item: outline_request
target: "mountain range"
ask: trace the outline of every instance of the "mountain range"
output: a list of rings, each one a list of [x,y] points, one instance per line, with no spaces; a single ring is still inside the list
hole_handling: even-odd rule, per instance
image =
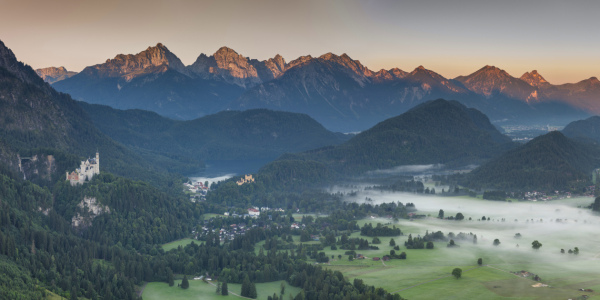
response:
[[[548,122],[563,124],[600,112],[600,83],[595,77],[572,84],[551,85],[536,71],[528,72],[517,78],[496,67],[486,66],[470,75],[449,79],[421,66],[410,72],[397,69],[373,71],[345,54],[339,55],[328,53],[318,57],[302,56],[289,62],[279,55],[262,61],[246,57],[227,47],[222,47],[212,55],[201,54],[192,65],[186,66],[165,46],[160,43],[134,55],[119,55],[101,64],[87,67],[80,73],[53,83],[55,88],[85,102],[108,105],[120,109],[138,108],[153,111],[173,119],[193,119],[227,109],[239,110],[257,108],[306,113],[331,130],[344,132],[364,130],[385,119],[400,114],[425,101],[440,98],[455,99],[488,115],[495,123],[518,124]]]

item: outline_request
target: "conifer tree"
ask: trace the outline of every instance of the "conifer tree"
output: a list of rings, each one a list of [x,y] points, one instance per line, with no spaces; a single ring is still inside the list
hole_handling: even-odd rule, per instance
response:
[[[223,295],[227,296],[228,294],[228,289],[227,282],[223,282],[221,286],[221,295]]]
[[[185,274],[181,284],[181,288],[185,289],[189,288],[189,282],[186,275]]]

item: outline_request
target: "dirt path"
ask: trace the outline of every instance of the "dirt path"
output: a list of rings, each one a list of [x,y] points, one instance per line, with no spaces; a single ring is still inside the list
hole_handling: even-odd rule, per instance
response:
[[[147,282],[145,282],[140,291],[138,294],[139,297],[141,298],[145,288],[147,286]]]
[[[509,271],[501,269],[494,267],[491,265],[487,265],[485,266],[496,270],[498,270],[507,273],[511,274],[519,278],[526,279],[534,282],[536,281],[531,278],[520,276]]]

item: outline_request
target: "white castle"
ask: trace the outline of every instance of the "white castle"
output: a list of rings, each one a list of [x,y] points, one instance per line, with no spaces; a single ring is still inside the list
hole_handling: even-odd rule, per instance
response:
[[[72,186],[79,184],[83,184],[87,180],[91,180],[95,174],[100,174],[99,163],[99,154],[97,151],[95,158],[89,159],[82,161],[80,166],[81,167],[70,173],[68,171],[66,174],[66,180],[69,180]]]

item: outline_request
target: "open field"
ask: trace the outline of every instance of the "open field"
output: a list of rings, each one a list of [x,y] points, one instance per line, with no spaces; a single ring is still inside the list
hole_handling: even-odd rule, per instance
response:
[[[360,278],[369,284],[382,287],[389,291],[397,291],[401,296],[411,299],[503,299],[509,297],[513,299],[574,299],[586,294],[592,299],[600,299],[600,252],[600,240],[596,234],[600,221],[600,217],[578,207],[589,205],[593,198],[576,198],[545,202],[510,203],[489,201],[464,197],[431,197],[397,193],[359,193],[356,199],[372,198],[374,203],[395,201],[415,203],[419,213],[425,212],[437,217],[438,209],[444,209],[446,217],[461,212],[467,219],[462,221],[442,220],[432,217],[413,221],[403,220],[395,224],[405,234],[394,238],[401,251],[407,253],[407,260],[373,261],[372,258],[389,254],[391,237],[380,237],[379,250],[363,250],[355,252],[365,255],[369,259],[349,261],[343,250],[333,251],[326,247],[325,252],[336,257],[325,267],[342,272],[348,279]],[[404,244],[409,233],[415,236],[440,230],[444,233],[475,233],[478,237],[477,245],[470,240],[454,240],[460,247],[447,249],[446,242],[435,242],[435,249],[405,249]],[[529,278],[519,277],[509,272],[525,270],[540,275],[541,282],[551,287],[532,287],[536,282]],[[368,218],[358,222],[360,226],[366,223],[377,223],[388,224],[392,220],[380,218]],[[458,280],[449,275],[454,267],[463,269],[463,277]],[[570,250],[577,246],[581,251],[579,255],[560,253],[560,249]],[[531,249],[532,240],[538,240],[544,245],[538,250]],[[498,246],[493,246],[492,241],[497,238],[502,243]],[[483,258],[483,267],[477,266],[477,258]],[[581,292],[580,288],[592,289],[596,292]],[[484,216],[492,221],[478,221]],[[517,232],[523,236],[519,239],[514,237]],[[353,233],[351,237],[360,237],[359,233]],[[373,237],[362,237],[371,241]],[[337,260],[340,253],[343,257]]]
[[[600,217],[581,207],[589,205],[594,199],[585,197],[558,200],[547,202],[499,202],[467,197],[432,197],[409,194],[369,192],[368,197],[373,199],[373,204],[392,201],[413,202],[421,214],[430,214],[428,218],[415,220],[401,220],[397,223],[385,218],[371,217],[358,221],[359,226],[369,223],[400,227],[404,235],[395,237],[380,237],[379,250],[356,250],[367,259],[349,261],[344,249],[332,250],[328,246],[323,250],[332,261],[322,266],[342,272],[351,282],[355,278],[360,278],[368,284],[383,288],[409,299],[574,299],[586,295],[593,299],[600,299],[600,252],[600,239],[596,238],[597,229],[600,225]],[[214,299],[223,297],[214,293],[215,287],[199,281],[190,281],[191,288],[186,291],[160,283],[149,283],[143,295],[144,299]],[[445,241],[435,242],[435,249],[406,249],[404,244],[410,233],[414,237],[439,230],[445,234],[472,233],[478,236],[476,245],[472,240],[454,240],[459,247],[448,248]],[[388,242],[393,238],[401,249],[395,253],[407,252],[407,260],[373,261],[373,257],[384,257],[393,249]],[[258,284],[259,299],[264,299],[278,290],[279,282]],[[510,273],[522,270],[537,274],[548,287],[532,287],[538,282]],[[453,216],[460,211],[466,219],[461,221],[435,219],[440,209],[444,210],[446,216]],[[456,267],[463,269],[463,277],[457,280],[449,274]],[[580,248],[580,255],[560,254],[560,249],[568,249]],[[531,242],[538,239],[543,245],[539,250],[532,249]],[[189,243],[191,239],[168,244],[172,248]],[[353,232],[350,237],[361,237],[371,241],[373,237],[360,236],[360,232]],[[239,292],[240,285],[230,284],[230,291]],[[477,258],[483,258],[483,266],[477,266]],[[259,242],[255,247],[256,253],[265,242]],[[494,239],[500,239],[500,246],[493,246]],[[358,193],[357,199],[365,199],[365,193]],[[592,292],[578,291],[583,288],[596,290]],[[293,236],[294,242],[299,243],[299,236]],[[515,233],[521,233],[521,238],[515,238]],[[311,241],[303,244],[315,244],[320,242]],[[303,214],[296,214],[296,218],[300,220]],[[287,286],[287,290],[301,291]],[[486,221],[480,220],[486,215]]]
[[[167,243],[162,245],[163,250],[166,251],[177,248],[178,246],[182,246],[183,247],[191,243],[192,242],[196,242],[194,243],[199,244],[203,243],[203,242],[189,238],[186,238],[182,239]]]
[[[148,283],[142,296],[146,300],[160,300],[164,299],[181,300],[199,299],[208,300],[243,299],[230,293],[235,293],[239,295],[241,291],[241,284],[228,284],[228,289],[230,292],[229,296],[216,295],[216,286],[211,284],[206,283],[200,280],[189,280],[190,287],[185,290],[176,286],[182,281],[176,279],[174,287],[169,287],[167,283],[161,282],[154,282]],[[282,281],[275,281],[277,282],[261,283],[256,284],[258,299],[266,299],[274,293],[280,294],[280,285]],[[289,294],[294,296],[300,292],[299,288],[289,286],[286,282],[286,287],[284,296],[286,300]]]

